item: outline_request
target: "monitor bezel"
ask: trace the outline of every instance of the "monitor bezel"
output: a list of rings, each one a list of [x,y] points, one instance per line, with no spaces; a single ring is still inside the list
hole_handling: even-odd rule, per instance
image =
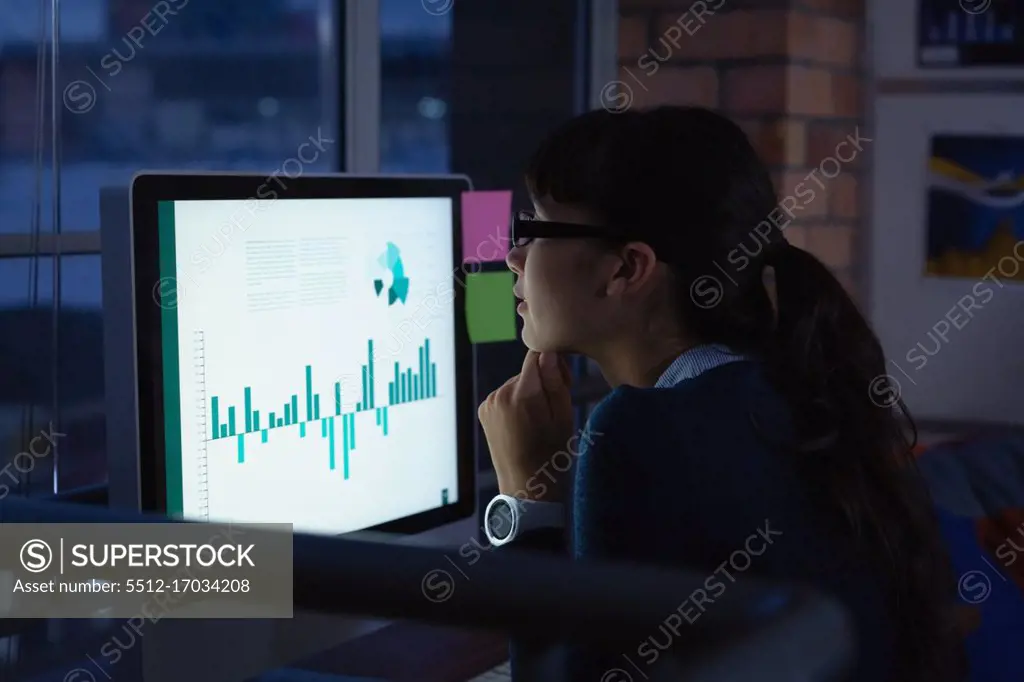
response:
[[[475,416],[472,350],[465,317],[465,289],[458,276],[474,271],[463,264],[461,194],[473,188],[468,177],[456,175],[430,176],[359,176],[335,174],[305,175],[293,178],[271,178],[264,174],[244,173],[201,173],[139,172],[133,178],[130,191],[134,300],[137,413],[136,418],[139,437],[139,496],[141,510],[166,514],[166,445],[163,412],[164,392],[161,331],[161,309],[153,295],[159,279],[158,204],[163,201],[212,200],[244,200],[258,196],[261,187],[270,183],[281,199],[421,197],[451,198],[453,209],[453,283],[455,314],[456,409],[458,501],[361,530],[408,536],[466,519],[475,513]],[[139,339],[150,339],[148,348],[139,343]]]

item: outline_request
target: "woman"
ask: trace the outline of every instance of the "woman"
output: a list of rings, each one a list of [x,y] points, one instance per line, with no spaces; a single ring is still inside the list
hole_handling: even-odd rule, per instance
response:
[[[521,373],[489,396],[479,411],[502,493],[572,507],[574,528],[571,550],[575,558],[639,562],[713,572],[767,522],[775,532],[770,548],[751,558],[745,574],[815,585],[842,600],[852,616],[859,649],[854,678],[858,682],[961,682],[964,678],[962,645],[953,623],[954,585],[928,495],[913,467],[910,419],[884,382],[885,359],[878,340],[840,284],[814,256],[787,243],[783,233],[789,219],[774,192],[768,171],[739,127],[716,113],[698,108],[665,107],[641,112],[583,114],[554,133],[538,150],[526,176],[536,215],[515,218],[508,265],[516,275],[524,342],[530,348]],[[593,411],[577,462],[571,499],[566,481],[530,486],[539,471],[573,436],[569,388],[560,353],[578,353],[595,360],[613,390]],[[569,652],[563,679],[601,679],[602,670],[623,667],[622,656],[577,650]],[[536,643],[513,645],[513,676],[532,680]],[[666,632],[659,632],[631,653],[668,647]]]

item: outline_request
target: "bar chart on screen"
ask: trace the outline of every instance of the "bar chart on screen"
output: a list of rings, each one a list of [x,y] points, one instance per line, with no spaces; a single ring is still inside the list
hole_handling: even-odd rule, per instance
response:
[[[371,204],[283,202],[266,226],[256,222],[222,249],[204,270],[192,270],[194,296],[180,300],[175,315],[178,387],[171,391],[180,404],[180,475],[174,492],[180,496],[180,514],[186,518],[253,523],[286,522],[305,532],[347,532],[455,502],[457,483],[453,315],[441,312],[437,292],[451,286],[450,244],[431,244],[405,213],[388,220],[363,218]],[[175,218],[179,254],[202,248],[225,206],[176,207]],[[429,206],[419,203],[406,211],[420,217]]]
[[[270,490],[285,479],[306,488],[287,507],[300,510],[308,503],[299,498],[317,487],[331,489],[336,503],[364,497],[372,489],[384,495],[388,488],[399,490],[404,471],[414,471],[419,465],[412,459],[424,449],[415,445],[430,436],[433,407],[450,396],[450,387],[438,388],[438,369],[429,337],[407,351],[410,360],[385,358],[376,350],[374,339],[366,339],[361,357],[347,355],[289,362],[290,371],[275,371],[272,377],[262,375],[259,366],[250,371],[228,371],[242,381],[209,381],[211,370],[206,330],[193,331],[193,350],[197,416],[198,446],[194,466],[197,488],[204,493],[198,502],[200,516],[219,519],[231,508],[251,507],[251,503],[233,499],[226,481],[250,483],[233,489],[260,489],[259,481],[267,482],[267,494],[288,495],[287,490]]]
[[[356,447],[356,424],[372,421],[383,437],[388,436],[389,411],[406,404],[436,397],[436,364],[430,359],[430,340],[426,339],[418,349],[418,369],[404,368],[396,361],[392,369],[381,370],[375,366],[373,340],[368,340],[366,363],[361,366],[362,384],[358,400],[352,410],[343,411],[343,387],[341,381],[333,381],[330,397],[322,401],[320,393],[313,389],[313,365],[305,365],[304,386],[285,401],[276,403],[277,409],[257,409],[251,386],[241,388],[242,401],[232,403],[229,395],[209,395],[208,410],[203,423],[210,426],[206,441],[224,441],[229,439],[237,445],[237,464],[245,464],[247,442],[268,443],[272,433],[297,433],[300,439],[317,436],[326,442],[326,466],[331,472],[339,468],[337,452],[341,453],[341,469],[344,480],[349,478],[349,455]],[[375,386],[382,373],[387,381],[387,401],[377,404]],[[197,374],[205,375],[205,360],[198,354]],[[196,333],[197,343],[202,344],[203,335],[201,331]],[[340,423],[340,432],[336,433],[336,422]]]

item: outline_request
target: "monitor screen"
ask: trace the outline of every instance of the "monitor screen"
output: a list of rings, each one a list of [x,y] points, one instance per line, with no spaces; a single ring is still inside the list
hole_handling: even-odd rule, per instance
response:
[[[337,534],[369,528],[457,503],[459,490],[456,376],[453,201],[452,197],[290,198],[265,203],[248,200],[179,200],[158,202],[161,355],[166,513],[189,520],[292,523],[296,531]]]

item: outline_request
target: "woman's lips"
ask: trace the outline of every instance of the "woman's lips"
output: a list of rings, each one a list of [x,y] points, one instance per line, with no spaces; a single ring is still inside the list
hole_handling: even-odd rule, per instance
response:
[[[526,300],[522,300],[518,303],[517,308],[517,312],[522,312],[526,309],[527,305]]]

